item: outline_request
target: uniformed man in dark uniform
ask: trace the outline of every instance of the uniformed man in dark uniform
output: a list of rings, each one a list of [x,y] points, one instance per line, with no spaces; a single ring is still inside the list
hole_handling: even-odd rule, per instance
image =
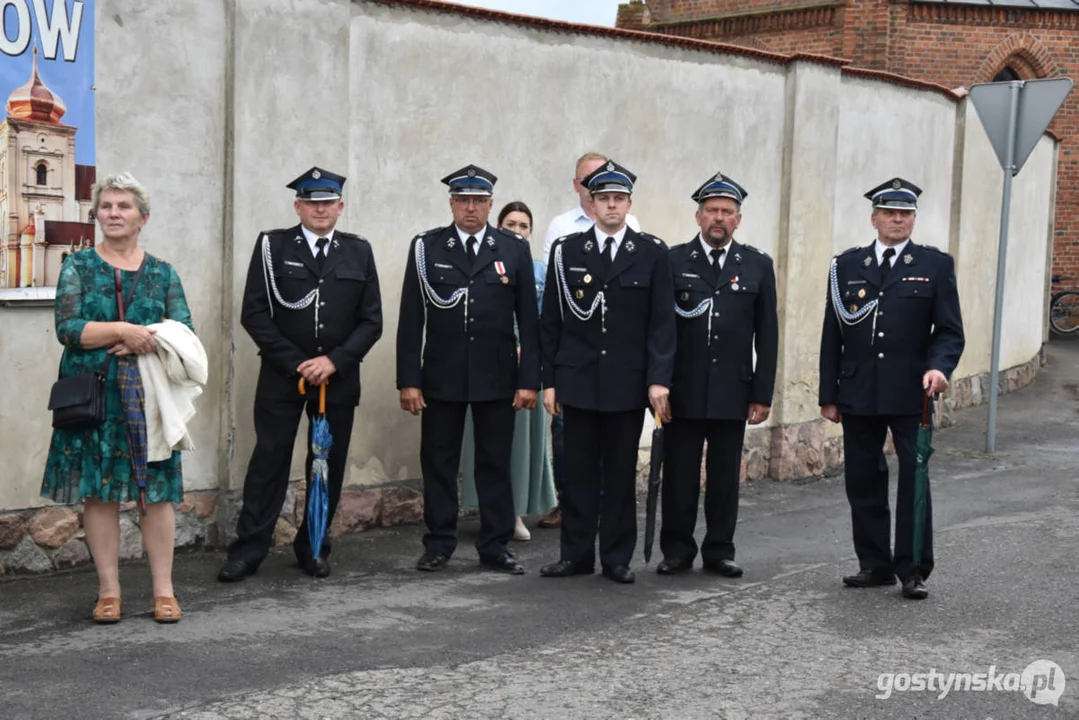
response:
[[[402,409],[422,415],[420,458],[424,484],[425,551],[415,566],[422,571],[443,570],[455,550],[458,509],[458,475],[466,410],[471,407],[475,440],[475,477],[481,523],[476,545],[482,566],[514,575],[526,571],[507,549],[515,524],[510,469],[515,410],[536,407],[539,385],[538,315],[533,265],[528,244],[517,234],[488,224],[496,176],[472,164],[442,179],[449,188],[453,224],[422,233],[413,240],[405,270],[397,340],[397,381]],[[520,361],[514,331],[514,320],[519,328]]]
[[[254,410],[256,443],[244,482],[243,503],[237,523],[237,538],[229,547],[228,560],[218,573],[220,581],[235,582],[255,572],[272,544],[274,529],[286,495],[293,448],[300,418],[305,408],[309,419],[318,411],[318,386],[326,384],[326,415],[334,441],[328,457],[328,527],[332,520],[341,490],[355,411],[360,399],[360,363],[383,333],[379,282],[371,246],[366,239],[334,228],[344,207],[341,197],[345,178],[315,166],[287,186],[296,192],[294,207],[301,222],[295,227],[261,233],[255,245],[243,296],[241,322],[258,347],[261,360]],[[306,515],[292,546],[304,572],[316,577],[328,577],[331,541],[327,535],[318,558],[311,554]],[[309,479],[313,456],[308,451],[305,478]],[[306,395],[299,394],[299,379],[305,382]]]
[[[879,236],[872,245],[850,249],[834,258],[830,270],[821,346],[819,402],[822,416],[843,426],[846,491],[851,507],[853,539],[861,570],[842,581],[852,587],[891,585],[900,577],[903,597],[921,600],[929,595],[924,582],[933,569],[931,506],[927,500],[922,559],[916,568],[913,562],[913,492],[916,438],[925,394],[937,395],[948,387],[948,380],[959,361],[965,344],[953,257],[931,246],[916,244],[911,240],[920,188],[901,178],[893,178],[865,194],[873,206],[871,221]],[[895,525],[895,551],[891,552],[888,476],[879,466],[887,431],[891,429],[899,464]]]
[[[736,564],[733,537],[737,519],[741,463],[746,422],[759,425],[769,417],[774,387],[778,348],[778,328],[775,274],[771,258],[757,248],[734,241],[733,235],[740,223],[746,191],[732,179],[718,172],[693,193],[700,234],[670,251],[678,334],[671,399],[672,420],[665,429],[666,454],[664,468],[661,543],[664,558],[657,567],[658,573],[670,575],[691,569],[698,549],[694,537],[698,506],[702,449],[707,439],[705,514],[707,530],[700,550],[705,570],[728,577],[740,577],[744,571]]]
[[[668,250],[659,238],[634,231],[625,225],[636,176],[611,160],[586,177],[597,217],[593,228],[557,240],[551,250],[541,321],[544,403],[549,413],[564,412],[567,481],[562,495],[561,560],[540,569],[544,577],[563,577],[594,572],[597,523],[600,537],[600,558],[603,575],[619,583],[632,583],[635,578],[629,567],[636,543],[636,462],[645,409],[650,405],[664,422],[670,419],[668,400],[675,345],[675,321]]]

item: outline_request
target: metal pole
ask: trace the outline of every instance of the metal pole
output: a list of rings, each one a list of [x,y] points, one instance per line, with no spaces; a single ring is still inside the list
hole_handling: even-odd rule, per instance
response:
[[[1020,91],[1024,85],[1023,81],[1011,81],[1010,86],[1010,108],[1001,213],[998,252],[997,275],[989,393],[989,408],[986,438],[986,453],[995,453],[995,439],[999,375],[999,367],[1006,264],[1006,253],[1009,223],[1012,182],[1015,169],[1014,161]]]

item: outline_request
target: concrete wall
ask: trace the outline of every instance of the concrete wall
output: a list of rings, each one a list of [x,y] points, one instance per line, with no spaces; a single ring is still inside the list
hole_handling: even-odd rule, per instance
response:
[[[575,156],[599,148],[640,174],[633,210],[645,229],[676,245],[695,234],[691,191],[718,169],[738,179],[750,191],[739,236],[777,259],[783,322],[780,376],[773,422],[791,426],[816,419],[816,368],[826,269],[833,253],[873,239],[864,191],[893,175],[903,175],[925,188],[915,239],[957,252],[969,343],[961,373],[985,372],[987,357],[1001,171],[971,110],[936,91],[906,88],[845,73],[833,65],[717,53],[712,50],[489,21],[479,18],[347,0],[210,0],[181,4],[133,0],[97,0],[97,173],[130,169],[152,191],[153,215],[144,235],[147,249],[177,265],[213,367],[193,430],[198,450],[184,457],[188,489],[238,489],[254,442],[251,416],[258,355],[237,320],[245,275],[258,232],[296,222],[286,182],[316,163],[347,174],[344,227],[372,241],[381,275],[386,324],[384,336],[363,365],[364,394],[354,433],[347,483],[366,485],[418,477],[418,419],[399,411],[394,376],[394,341],[401,280],[408,242],[417,232],[449,221],[447,194],[437,178],[471,161],[499,175],[495,204],[523,198],[537,215],[536,256],[549,220],[576,202],[570,186]],[[61,350],[53,335],[51,308],[0,308],[0,364],[12,379],[0,393],[0,510],[34,507],[50,434],[47,396]],[[1038,351],[1043,325],[1046,249],[1056,145],[1046,137],[1016,182],[1003,367],[1026,362]],[[292,475],[301,475],[298,451]]]

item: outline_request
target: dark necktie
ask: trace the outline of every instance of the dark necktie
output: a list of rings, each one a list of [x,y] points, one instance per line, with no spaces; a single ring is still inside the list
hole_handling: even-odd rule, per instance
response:
[[[882,279],[886,279],[892,267],[892,257],[894,257],[896,253],[895,248],[887,248],[883,253],[883,259],[880,268]]]
[[[714,248],[709,251],[711,258],[711,263],[714,274],[718,277],[722,269],[721,262],[726,252],[726,248],[720,249]]]
[[[603,250],[602,255],[603,264],[606,271],[609,271],[613,262],[613,255],[615,238],[609,236],[606,239]]]
[[[478,242],[475,236],[469,236],[466,242],[467,254],[471,265],[474,265],[476,259]]]
[[[322,269],[327,255],[327,251],[326,248],[328,244],[328,239],[324,237],[319,237],[316,242],[316,248],[315,258],[320,269]]]

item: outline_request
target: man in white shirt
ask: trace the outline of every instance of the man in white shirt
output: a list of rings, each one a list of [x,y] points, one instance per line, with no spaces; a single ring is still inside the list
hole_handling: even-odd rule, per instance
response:
[[[545,236],[544,249],[544,262],[548,263],[551,247],[558,238],[588,230],[595,222],[595,215],[590,194],[587,188],[582,184],[583,180],[608,161],[608,157],[596,152],[587,152],[576,161],[575,175],[572,181],[573,187],[579,198],[579,205],[555,217],[549,225]],[[636,232],[640,231],[639,221],[630,213],[626,218],[626,225]]]

